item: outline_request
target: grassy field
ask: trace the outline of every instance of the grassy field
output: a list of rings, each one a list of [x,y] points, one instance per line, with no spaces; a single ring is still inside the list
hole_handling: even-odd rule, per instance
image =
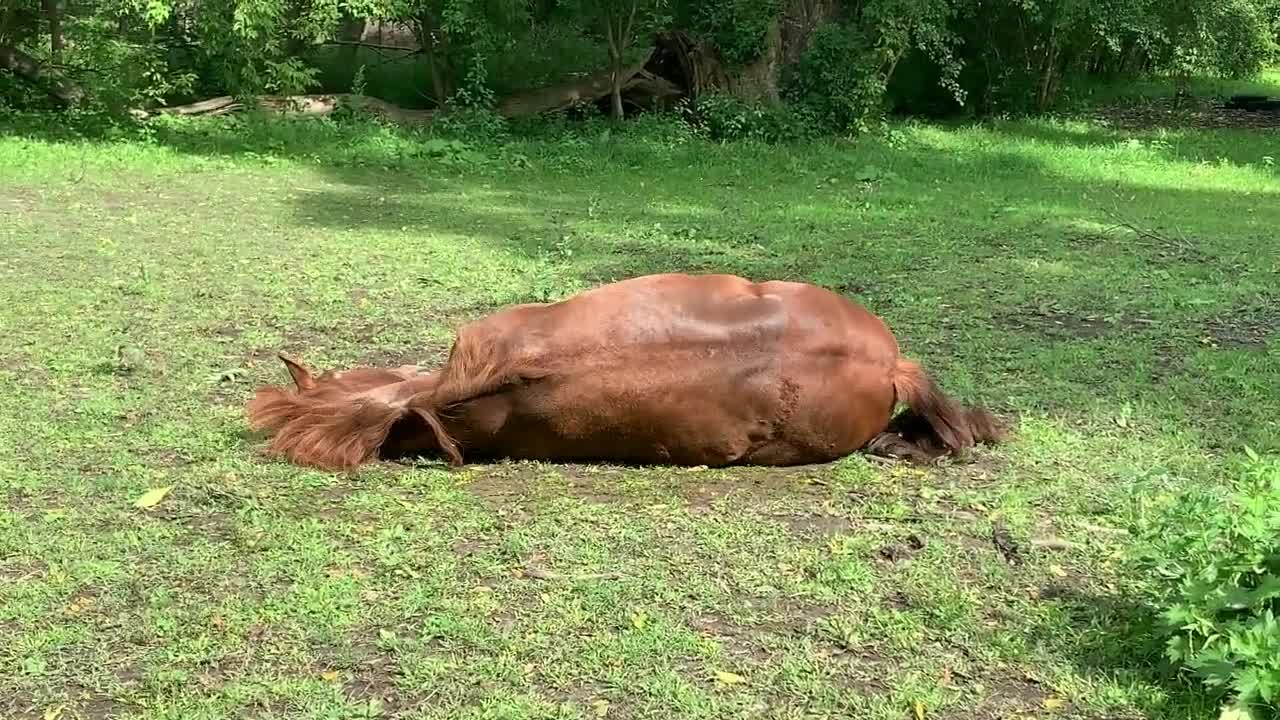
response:
[[[1122,562],[1127,530],[1161,492],[1220,481],[1223,458],[1243,450],[1280,451],[1276,390],[1280,385],[1280,134],[1229,130],[1121,132],[1082,122],[1004,122],[960,129],[898,124],[884,137],[777,148],[706,143],[653,123],[559,138],[468,143],[415,139],[380,127],[229,122],[160,130],[152,138],[79,141],[11,132],[0,139],[0,716],[7,718],[825,718],[1206,717],[1216,700],[1168,675]],[[734,471],[506,463],[449,470],[437,463],[380,465],[345,477],[264,460],[242,414],[254,386],[287,378],[274,353],[288,349],[321,368],[356,363],[440,362],[456,324],[509,303],[557,298],[606,280],[669,269],[808,280],[844,291],[887,319],[905,349],[960,398],[987,403],[1015,422],[1015,440],[933,468],[887,466],[856,456],[824,467]],[[133,503],[155,488],[172,489],[150,510]],[[992,539],[998,528],[1019,550],[1007,557]]]

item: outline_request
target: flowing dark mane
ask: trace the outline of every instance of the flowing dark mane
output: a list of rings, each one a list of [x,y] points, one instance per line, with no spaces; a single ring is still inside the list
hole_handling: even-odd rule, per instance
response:
[[[433,394],[434,380],[428,376],[415,377],[406,371],[359,368],[345,372],[323,374],[317,379],[294,361],[286,360],[299,387],[296,391],[274,386],[260,387],[246,409],[253,430],[266,431],[272,435],[266,451],[302,464],[330,470],[348,470],[375,459],[395,424],[411,414],[423,420],[435,436],[443,453],[457,464],[461,464],[461,457],[455,442],[433,412],[428,399]]]
[[[274,433],[267,450],[272,454],[288,457],[296,462],[332,470],[349,469],[374,459],[392,427],[403,415],[403,408],[351,395],[312,397],[274,387],[259,389],[249,406],[250,426]]]

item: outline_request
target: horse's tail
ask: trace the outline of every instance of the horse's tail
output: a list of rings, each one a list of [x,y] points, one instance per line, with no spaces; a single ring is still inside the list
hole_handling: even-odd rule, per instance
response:
[[[316,397],[287,391],[277,387],[259,388],[247,408],[250,426],[257,430],[266,430],[273,433],[267,452],[286,457],[297,463],[332,470],[346,470],[374,460],[396,422],[415,416],[423,421],[434,435],[440,449],[453,465],[462,465],[462,458],[458,447],[432,408],[424,404],[388,403],[361,396]]]
[[[904,438],[920,444],[940,445],[941,454],[950,453],[981,443],[995,443],[1005,439],[1005,431],[993,415],[983,408],[964,406],[947,396],[919,364],[899,357],[893,373],[893,384],[898,400],[906,405],[924,420],[931,437]]]

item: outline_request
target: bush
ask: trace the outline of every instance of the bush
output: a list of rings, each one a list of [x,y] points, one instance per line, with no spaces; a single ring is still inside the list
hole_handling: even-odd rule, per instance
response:
[[[504,141],[510,136],[510,122],[491,108],[480,106],[469,106],[459,104],[447,111],[441,113],[433,120],[432,129],[444,137],[465,139],[469,141],[492,143]]]
[[[728,94],[713,94],[699,97],[696,101],[682,100],[679,106],[680,115],[698,135],[717,141],[753,140],[771,143],[810,139],[819,133],[811,117],[795,110],[752,103]]]
[[[879,51],[870,46],[862,34],[855,29],[839,23],[827,23],[815,32],[809,46],[792,72],[787,84],[788,98],[811,114],[824,129],[840,132],[866,130],[875,119],[882,114],[887,78],[878,70],[883,61]]]
[[[712,41],[731,66],[739,67],[750,63],[761,57],[766,49],[768,29],[774,23],[783,7],[781,0],[698,0],[678,4],[676,16],[681,26],[691,28],[695,33]]]
[[[1168,658],[1200,679],[1206,686],[1230,695],[1236,712],[1269,707],[1272,714],[1280,704],[1280,628],[1276,616],[1280,608],[1280,456],[1260,457],[1250,450],[1233,474],[1237,479],[1224,489],[1198,489],[1169,499],[1141,525],[1135,558],[1140,569],[1151,578],[1150,594],[1166,634]]]

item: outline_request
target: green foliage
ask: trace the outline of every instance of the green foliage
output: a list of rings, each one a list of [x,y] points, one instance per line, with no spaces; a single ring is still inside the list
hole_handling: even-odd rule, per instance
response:
[[[491,58],[489,76],[495,92],[500,96],[520,91],[549,86],[598,69],[601,65],[602,50],[598,41],[574,22],[563,21],[554,23],[533,25],[515,37],[505,52],[499,53]]]
[[[957,4],[952,0],[872,0],[861,5],[857,14],[843,22],[825,24],[817,30],[788,83],[788,96],[808,108],[828,128],[839,131],[864,131],[886,108],[886,90],[902,59],[914,51],[931,59],[936,72],[933,82],[942,88],[957,102],[963,103],[966,93],[957,80],[963,66],[954,51],[959,39],[949,27]]]
[[[865,129],[891,104],[906,112],[1049,110],[1068,87],[1103,78],[1195,77],[1248,78],[1280,56],[1280,0],[865,0],[841,5],[841,13],[821,21],[814,33],[792,32],[783,0],[580,0],[534,3],[523,0],[92,0],[58,4],[60,22],[50,20],[40,0],[11,0],[0,15],[0,43],[8,44],[72,79],[89,99],[81,111],[119,113],[131,107],[187,101],[218,94],[293,93],[348,90],[357,60],[366,61],[365,87],[398,104],[492,108],[499,95],[554,83],[607,64],[619,68],[648,46],[651,33],[671,26],[712,43],[729,66],[729,75],[761,57],[776,27],[782,44],[777,75],[764,80],[771,89],[777,82],[803,116],[835,132]],[[391,77],[382,58],[344,47],[336,53],[325,47],[351,19],[384,20],[410,28],[423,49]],[[714,99],[704,112],[716,136],[787,135],[762,118],[750,119],[755,110],[716,105]],[[7,74],[0,78],[0,96],[5,107],[31,108],[51,105],[38,89]]]
[[[728,94],[710,94],[699,97],[696,101],[682,100],[678,108],[679,115],[697,135],[719,141],[753,140],[771,143],[811,139],[817,135],[819,129],[813,119],[801,110],[752,103]]]
[[[670,0],[576,0],[568,4],[589,27],[599,28],[606,45],[609,66],[613,72],[612,101],[612,117],[619,121],[623,119],[624,111],[621,96],[621,72],[628,52],[638,38],[646,38],[665,27],[671,22],[670,9]]]
[[[676,17],[681,25],[697,35],[711,40],[726,60],[732,65],[740,66],[748,64],[760,57],[766,46],[766,39],[771,25],[778,21],[779,14],[783,8],[782,0],[714,0],[707,2],[691,0],[677,4],[675,9]]]
[[[1274,8],[1259,0],[1188,0],[1182,3],[1175,3],[1169,19],[1167,32],[1171,41],[1160,57],[1166,72],[1187,77],[1197,73],[1230,78],[1242,78],[1254,75],[1273,57],[1276,45],[1275,17],[1266,15],[1267,10],[1274,12]]]
[[[483,107],[460,105],[441,115],[433,124],[434,130],[448,137],[465,138],[473,141],[494,142],[505,139],[511,133],[507,119],[488,108]]]
[[[809,48],[802,57],[787,86],[787,97],[802,106],[825,128],[836,131],[865,130],[871,121],[883,111],[882,102],[886,86],[886,76],[879,71],[878,54],[862,33],[846,25],[832,23],[823,26],[816,31]]]
[[[1280,707],[1280,606],[1280,456],[1261,457],[1249,450],[1247,458],[1239,463],[1235,481],[1224,489],[1201,488],[1184,492],[1164,503],[1143,525],[1136,555],[1139,568],[1153,577],[1152,597],[1168,634],[1167,657],[1198,676],[1209,687],[1231,692],[1238,707],[1265,705]]]
[[[157,10],[149,6],[103,6],[87,3],[78,7],[84,14],[63,17],[60,25],[62,44],[58,59],[53,57],[47,28],[36,24],[10,30],[21,48],[42,64],[54,66],[84,89],[86,101],[76,110],[81,113],[118,113],[126,108],[150,104],[162,98],[191,92],[197,80],[195,72],[181,66],[180,57],[165,42],[143,42],[140,34]],[[0,79],[0,93],[13,107],[35,109],[47,106],[47,98],[36,88],[6,77]],[[122,33],[121,26],[130,30]]]

